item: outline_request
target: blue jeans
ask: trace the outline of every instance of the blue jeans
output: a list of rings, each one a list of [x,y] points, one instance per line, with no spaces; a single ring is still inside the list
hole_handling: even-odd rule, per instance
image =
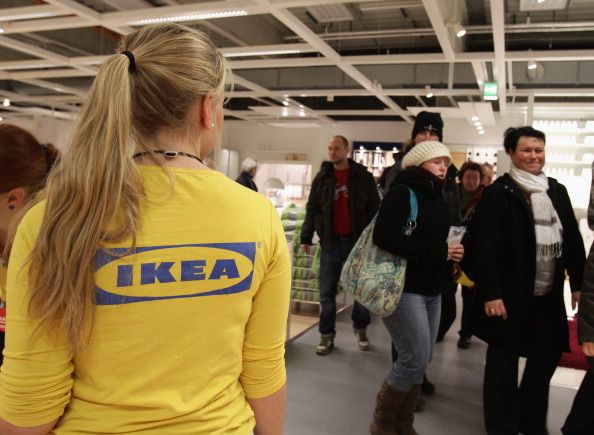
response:
[[[389,316],[382,318],[398,353],[398,359],[393,365],[386,379],[390,386],[399,391],[408,391],[415,385],[422,383],[425,370],[431,359],[433,348],[438,332],[441,310],[441,295],[433,296],[428,296],[412,293],[403,293],[402,297],[395,312]]]
[[[320,313],[319,332],[323,335],[335,334],[336,308],[336,297],[338,284],[342,267],[355,243],[355,239],[351,236],[345,237],[337,236],[333,236],[332,243],[330,249],[322,249],[320,257],[320,276],[319,280],[320,294]],[[370,324],[370,315],[367,309],[355,301],[353,306],[352,315],[353,328],[357,330],[364,330]]]

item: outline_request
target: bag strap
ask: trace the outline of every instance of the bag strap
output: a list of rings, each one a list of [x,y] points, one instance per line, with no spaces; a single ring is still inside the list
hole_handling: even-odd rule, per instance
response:
[[[410,207],[410,213],[407,219],[407,221],[403,229],[403,231],[406,235],[410,235],[416,227],[416,221],[418,213],[418,204],[416,195],[414,191],[410,187],[406,186],[409,191],[410,195],[409,199]]]

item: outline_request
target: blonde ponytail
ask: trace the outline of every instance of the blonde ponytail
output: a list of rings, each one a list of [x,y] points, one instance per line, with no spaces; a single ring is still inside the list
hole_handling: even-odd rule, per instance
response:
[[[74,350],[80,347],[90,332],[94,310],[94,261],[96,252],[107,244],[131,238],[133,248],[140,225],[140,205],[143,189],[140,174],[131,156],[133,147],[145,149],[153,136],[162,128],[186,131],[188,110],[200,97],[208,94],[223,95],[226,65],[223,57],[204,33],[176,24],[162,24],[146,27],[128,35],[123,39],[120,49],[132,52],[137,68],[129,71],[131,59],[122,54],[113,55],[102,66],[88,95],[68,152],[50,175],[44,195],[46,200],[45,212],[39,235],[30,257],[30,316],[40,319],[40,328],[58,328],[66,333]]]
[[[142,187],[138,171],[132,160],[129,148],[130,138],[131,100],[128,60],[124,55],[116,55],[107,60],[101,68],[89,93],[68,152],[49,177],[47,185],[45,213],[38,238],[31,255],[31,292],[30,313],[41,320],[41,324],[66,332],[73,347],[78,347],[92,320],[94,297],[93,263],[97,248],[105,241],[114,241],[135,233],[139,220],[139,200]],[[107,229],[111,222],[118,222],[117,228],[110,233]]]

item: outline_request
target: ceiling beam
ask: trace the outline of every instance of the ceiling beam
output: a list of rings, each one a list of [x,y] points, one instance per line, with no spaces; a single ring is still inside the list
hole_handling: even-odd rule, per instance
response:
[[[447,61],[453,61],[456,57],[454,49],[451,43],[451,39],[440,8],[437,0],[422,0],[426,12],[429,18],[443,53]]]
[[[333,120],[327,117],[318,115],[315,111],[307,107],[298,101],[292,100],[269,90],[259,85],[241,77],[235,74],[233,79],[236,84],[260,94],[259,96],[253,98],[264,97],[268,97],[273,99],[282,104],[286,101],[293,106],[297,106],[309,115],[317,118],[329,124],[334,124]]]
[[[72,0],[44,0],[45,2],[58,7],[87,21],[91,25],[95,25],[102,26],[120,34],[127,34],[134,30],[133,28],[125,26],[116,26],[109,23],[103,23],[102,18],[103,14]]]
[[[484,82],[488,80],[488,75],[486,66],[485,62],[479,61],[473,61],[471,62],[474,74],[477,81],[478,88],[482,91],[483,89]]]
[[[35,79],[19,79],[20,82],[43,88],[57,92],[74,95],[78,96],[82,98],[86,97],[87,92],[85,91],[56,83]]]
[[[2,22],[32,19],[36,19],[68,15],[69,13],[64,10],[64,9],[50,5],[40,5],[36,6],[14,7],[0,9],[0,21]]]
[[[506,59],[505,46],[505,34],[504,5],[503,0],[490,0],[491,18],[493,29],[493,39],[495,56],[495,60],[493,67],[494,77],[498,84],[499,104],[500,114],[505,117],[507,109],[506,73],[505,63]]]
[[[27,44],[5,36],[0,36],[0,45],[21,52],[55,62],[62,65],[70,66],[70,58],[61,55],[30,44]],[[71,65],[74,67],[83,71],[94,73],[97,71],[93,68],[81,65]]]
[[[282,23],[303,39],[307,43],[317,50],[337,67],[367,90],[389,108],[396,114],[403,117],[407,121],[412,123],[412,119],[407,112],[388,97],[380,93],[378,87],[371,82],[367,77],[354,67],[343,63],[340,54],[335,51],[332,47],[322,40],[308,27],[294,15],[286,9],[272,8],[269,12]],[[255,0],[262,5],[270,4],[270,0]]]

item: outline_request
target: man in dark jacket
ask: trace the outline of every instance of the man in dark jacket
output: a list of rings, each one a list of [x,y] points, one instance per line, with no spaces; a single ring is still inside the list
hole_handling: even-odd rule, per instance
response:
[[[334,346],[337,288],[342,266],[358,237],[371,220],[378,209],[380,200],[373,176],[361,165],[348,158],[349,146],[347,139],[342,136],[333,136],[328,145],[328,161],[323,163],[320,171],[314,179],[306,208],[306,214],[301,233],[301,244],[304,251],[310,252],[314,231],[319,235],[321,248],[320,265],[320,316],[319,329],[321,336],[320,344],[316,347],[316,354],[325,355],[331,352]],[[353,327],[361,350],[368,350],[369,342],[366,333],[366,328],[370,322],[370,314],[366,309],[355,301],[353,307],[352,315]]]

